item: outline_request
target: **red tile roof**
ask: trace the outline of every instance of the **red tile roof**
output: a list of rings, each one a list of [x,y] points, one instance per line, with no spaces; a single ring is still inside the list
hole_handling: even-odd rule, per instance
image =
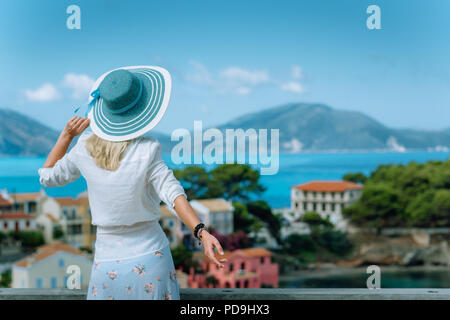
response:
[[[89,202],[88,198],[80,198],[76,199],[71,197],[58,197],[53,199],[61,206],[69,206],[88,205],[89,203]]]
[[[83,251],[64,243],[60,242],[54,242],[38,247],[37,252],[13,264],[20,267],[27,267],[34,263],[38,262],[45,259],[50,256],[60,251],[65,251],[77,255],[84,255]]]
[[[12,206],[12,202],[8,200],[4,199],[0,194],[0,206],[4,206],[2,207],[8,206]]]
[[[347,190],[356,189],[362,189],[363,187],[362,185],[351,182],[345,181],[312,181],[305,184],[298,185],[294,186],[294,188],[305,191],[328,192],[342,192]]]
[[[5,213],[0,213],[0,220],[9,219],[32,219],[36,218],[35,215],[23,213],[24,212],[3,212]]]
[[[39,192],[34,192],[36,193],[20,193],[10,194],[10,197],[16,201],[17,202],[24,202],[36,200],[43,195]]]
[[[229,259],[237,255],[242,255],[246,257],[254,257],[271,256],[272,254],[271,252],[264,248],[248,248],[244,249],[240,249],[232,251],[224,251],[224,255],[219,255],[221,254],[217,253],[214,255],[218,258],[224,258]]]

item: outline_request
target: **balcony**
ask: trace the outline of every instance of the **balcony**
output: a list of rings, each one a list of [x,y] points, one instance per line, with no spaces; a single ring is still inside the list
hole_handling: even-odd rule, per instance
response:
[[[226,289],[216,288],[214,289],[180,289],[181,299],[184,300],[450,300],[450,289],[375,289],[371,290],[367,289],[273,289],[269,288],[263,289]],[[2,288],[0,291],[0,300],[82,300],[86,299],[86,290],[54,289],[18,289]]]

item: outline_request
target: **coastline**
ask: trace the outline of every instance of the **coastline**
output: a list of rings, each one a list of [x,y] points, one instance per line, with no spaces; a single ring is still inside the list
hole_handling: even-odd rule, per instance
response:
[[[288,273],[279,275],[279,282],[298,280],[323,278],[339,276],[350,275],[367,274],[367,267],[346,267],[332,266],[328,266],[323,268],[303,270],[292,271]],[[380,266],[381,274],[385,272],[389,273],[394,272],[413,272],[415,271],[422,272],[447,271],[450,272],[450,267],[444,266],[434,266],[430,265],[414,266],[400,266],[388,265],[386,266]]]

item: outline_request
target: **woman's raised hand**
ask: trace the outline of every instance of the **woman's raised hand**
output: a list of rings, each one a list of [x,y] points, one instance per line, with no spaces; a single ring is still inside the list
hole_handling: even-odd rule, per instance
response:
[[[89,125],[89,118],[82,118],[77,116],[73,116],[67,123],[63,131],[63,134],[71,138],[72,139],[83,132]]]
[[[205,254],[211,261],[215,263],[217,267],[224,268],[223,261],[224,263],[227,259],[223,258],[217,259],[215,256],[214,249],[215,247],[220,254],[224,254],[222,247],[217,239],[207,231],[208,230],[202,229],[200,235],[204,248]]]

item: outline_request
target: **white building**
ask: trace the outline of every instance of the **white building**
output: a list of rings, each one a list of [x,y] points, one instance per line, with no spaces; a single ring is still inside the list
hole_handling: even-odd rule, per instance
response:
[[[291,188],[291,210],[297,215],[297,218],[301,217],[304,213],[313,211],[319,213],[324,219],[328,216],[331,222],[338,228],[346,228],[347,224],[342,215],[343,209],[359,199],[362,193],[363,186],[362,185],[346,181],[313,181],[307,183],[295,186]]]
[[[212,199],[192,200],[189,202],[202,223],[204,223],[208,228],[212,228],[216,230],[216,232],[223,234],[229,234],[233,233],[233,214],[234,208],[230,202],[220,198]],[[163,205],[160,208],[161,213],[160,222],[162,226],[166,231],[171,247],[175,247],[182,244],[191,249],[201,249],[202,247],[199,241],[194,238],[192,232],[177,216],[173,209]]]
[[[162,227],[165,232],[170,244],[170,247],[173,248],[181,244],[183,240],[183,236],[182,227],[183,222],[179,219],[173,209],[165,205],[161,205],[160,208],[161,215],[160,218],[160,223]]]
[[[214,230],[221,234],[229,234],[233,233],[234,229],[233,224],[233,214],[234,208],[231,202],[221,198],[217,198],[215,199],[208,199],[194,200],[190,201],[191,206],[196,212],[200,219],[207,227],[216,229]]]
[[[21,212],[4,212],[0,214],[0,231],[6,233],[12,231],[16,232],[23,231],[36,231],[36,219],[35,215],[28,214]]]
[[[33,254],[15,263],[12,269],[12,288],[63,288],[67,287],[67,280],[69,276],[67,272],[67,267],[71,265],[77,265],[80,269],[80,280],[81,288],[87,288],[90,278],[90,274],[92,265],[92,261],[81,251],[64,243],[58,242],[53,243],[42,246]]]

